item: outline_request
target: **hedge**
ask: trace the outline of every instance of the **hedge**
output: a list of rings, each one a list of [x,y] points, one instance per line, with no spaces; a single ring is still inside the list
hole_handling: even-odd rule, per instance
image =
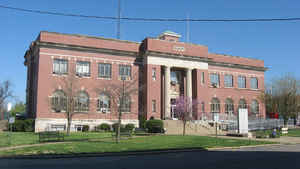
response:
[[[152,120],[148,120],[146,123],[146,127],[148,130],[148,132],[153,133],[162,133],[163,131],[163,121],[161,120],[154,119]]]
[[[29,119],[25,120],[15,120],[15,124],[14,122],[11,127],[12,127],[12,131],[17,132],[33,132],[34,130],[35,120],[33,119]]]

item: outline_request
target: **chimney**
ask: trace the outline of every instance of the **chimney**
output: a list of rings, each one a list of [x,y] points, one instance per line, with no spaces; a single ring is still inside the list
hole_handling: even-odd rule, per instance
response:
[[[159,35],[158,39],[165,40],[171,42],[178,42],[180,37],[181,37],[181,35],[171,31],[166,31],[164,32],[160,35]]]

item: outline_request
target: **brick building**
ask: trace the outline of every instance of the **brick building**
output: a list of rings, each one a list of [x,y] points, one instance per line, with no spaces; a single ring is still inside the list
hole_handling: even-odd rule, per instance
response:
[[[104,122],[111,124],[117,122],[117,111],[112,109],[115,103],[111,101],[110,92],[100,92],[93,89],[98,88],[104,89],[111,85],[122,85],[121,75],[126,75],[130,77],[125,83],[129,83],[137,79],[132,85],[139,89],[138,93],[127,98],[126,111],[123,116],[123,124],[132,123],[138,126],[138,118],[143,115],[148,119],[152,117],[160,119],[176,118],[173,112],[173,103],[176,98],[183,95],[195,99],[199,103],[194,113],[195,118],[201,119],[201,114],[236,114],[239,107],[248,108],[249,115],[265,117],[265,108],[259,97],[264,88],[264,73],[266,69],[262,60],[217,54],[207,52],[209,47],[188,43],[180,42],[180,35],[173,32],[167,31],[156,38],[146,38],[141,43],[98,37],[47,32],[42,31],[24,55],[27,68],[27,111],[30,116],[36,119],[36,131],[66,128],[66,119],[64,113],[60,110],[53,109],[53,104],[62,104],[65,93],[61,84],[60,79],[68,77],[72,71],[76,72],[76,78],[79,82],[76,106],[82,113],[74,115],[71,129],[75,130],[83,125],[90,125],[91,128]]]

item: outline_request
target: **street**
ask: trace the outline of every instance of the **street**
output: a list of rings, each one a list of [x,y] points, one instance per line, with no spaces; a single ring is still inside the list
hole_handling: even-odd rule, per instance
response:
[[[176,153],[154,154],[150,155],[128,156],[94,157],[50,159],[0,159],[0,169],[79,169],[100,168],[111,169],[115,168],[120,169],[153,169],[162,168],[183,169],[194,168],[217,169],[240,169],[265,169],[269,168],[276,169],[289,167],[296,168],[300,168],[299,156],[300,154],[300,144],[295,145],[282,145],[258,147],[254,148],[230,149],[207,151]]]

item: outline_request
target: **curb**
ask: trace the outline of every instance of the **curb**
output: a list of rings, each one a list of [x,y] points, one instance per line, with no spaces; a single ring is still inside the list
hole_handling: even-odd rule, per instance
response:
[[[13,156],[1,157],[0,155],[0,160],[3,159],[49,159],[70,158],[75,158],[96,157],[101,157],[122,156],[132,156],[141,155],[162,154],[174,153],[191,152],[212,151],[216,150],[235,149],[247,148],[251,148],[267,146],[274,146],[283,145],[281,144],[265,144],[261,145],[246,146],[234,147],[227,147],[207,148],[194,148],[176,149],[158,150],[140,151],[136,151],[116,152],[96,153],[88,153],[68,154],[56,154],[50,155],[52,154],[38,155],[27,155]]]
[[[75,158],[94,157],[101,157],[120,156],[131,156],[142,155],[161,154],[175,153],[186,152],[194,152],[207,151],[207,149],[203,148],[188,148],[184,149],[175,149],[159,150],[139,151],[133,151],[117,152],[97,153],[88,153],[68,154],[57,154],[53,155],[49,154],[41,155],[28,155],[12,156],[4,157],[6,156],[1,157],[0,155],[0,160],[3,159],[50,159],[69,158]]]

